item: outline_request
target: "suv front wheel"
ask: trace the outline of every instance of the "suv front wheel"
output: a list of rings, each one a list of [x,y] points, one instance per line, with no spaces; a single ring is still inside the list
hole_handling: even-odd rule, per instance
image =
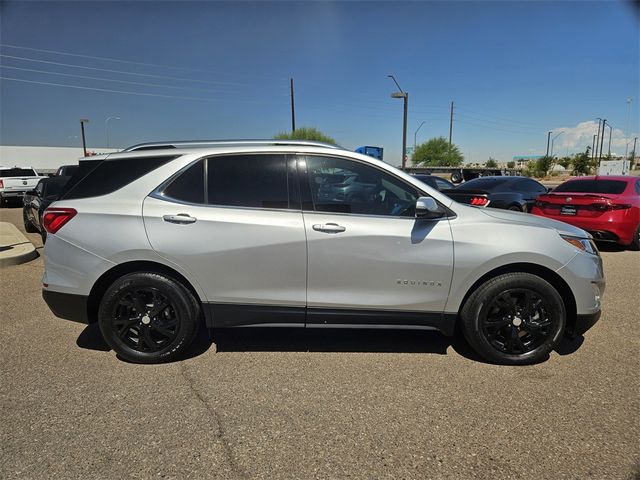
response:
[[[128,274],[116,280],[106,291],[99,306],[98,319],[100,329],[105,340],[114,351],[125,360],[137,363],[157,363],[171,361],[186,350],[196,336],[199,317],[199,305],[189,290],[173,279],[162,274],[145,272]]]
[[[517,365],[537,363],[547,358],[550,352],[556,347],[562,336],[566,322],[566,311],[563,301],[556,289],[545,280],[533,274],[519,272],[500,275],[482,284],[468,299],[461,312],[461,325],[464,336],[474,350],[485,359],[493,363]]]

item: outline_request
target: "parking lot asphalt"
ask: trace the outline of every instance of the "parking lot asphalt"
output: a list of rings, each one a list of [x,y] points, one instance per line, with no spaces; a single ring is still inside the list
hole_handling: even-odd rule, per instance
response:
[[[42,258],[2,269],[0,285],[1,364],[0,478],[77,478],[89,479],[154,478],[275,478],[558,479],[639,479],[640,439],[640,344],[638,332],[640,287],[640,253],[610,247],[602,253],[608,282],[601,321],[580,340],[565,344],[544,363],[525,367],[494,366],[477,360],[461,343],[430,332],[239,330],[214,333],[217,350],[203,335],[184,360],[171,364],[144,366],[122,362],[105,346],[97,329],[55,318],[41,299]],[[9,221],[21,228],[21,208],[0,209],[0,221]],[[26,234],[41,253],[39,235]]]

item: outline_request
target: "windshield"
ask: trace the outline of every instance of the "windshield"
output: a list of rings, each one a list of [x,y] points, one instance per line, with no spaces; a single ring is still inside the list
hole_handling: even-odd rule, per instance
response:
[[[621,194],[626,188],[626,182],[618,180],[599,180],[594,179],[592,180],[575,180],[569,181],[557,187],[553,192],[554,193],[560,192],[583,193],[616,194]]]

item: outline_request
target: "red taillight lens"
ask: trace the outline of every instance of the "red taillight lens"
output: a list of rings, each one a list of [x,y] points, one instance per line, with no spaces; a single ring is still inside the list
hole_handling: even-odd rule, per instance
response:
[[[43,226],[48,233],[54,234],[76,215],[77,211],[72,208],[53,208],[45,210],[43,217]]]
[[[4,188],[4,185],[3,180],[0,179],[0,188]]]
[[[488,204],[488,199],[484,197],[473,197],[471,201],[471,205],[480,206],[484,206]]]

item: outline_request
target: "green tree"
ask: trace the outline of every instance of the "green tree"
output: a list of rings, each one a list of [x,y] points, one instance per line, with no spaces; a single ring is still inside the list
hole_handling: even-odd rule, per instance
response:
[[[452,144],[450,145],[445,137],[437,137],[419,145],[416,149],[412,156],[412,161],[415,165],[436,166],[458,166],[462,164],[464,158],[457,146]]]
[[[515,161],[511,161],[507,162],[507,168],[511,169],[515,168]]]
[[[582,153],[575,155],[573,161],[573,175],[587,175],[591,173],[592,163],[590,156],[591,147],[587,145],[586,151]]]
[[[572,162],[572,158],[568,156],[564,156],[566,157],[563,157],[558,160],[558,164],[559,164],[566,169],[567,169],[571,166]]]
[[[534,168],[534,176],[538,177],[542,177],[546,176],[550,169],[551,169],[553,160],[552,157],[547,156],[543,156],[535,161]]]
[[[497,168],[498,166],[498,162],[497,164],[496,160],[491,157],[490,156],[488,160],[486,163],[486,167],[489,168]]]
[[[315,141],[327,143],[337,145],[336,141],[332,138],[319,131],[318,129],[311,127],[301,127],[292,132],[281,132],[274,136],[274,139],[303,140]]]

